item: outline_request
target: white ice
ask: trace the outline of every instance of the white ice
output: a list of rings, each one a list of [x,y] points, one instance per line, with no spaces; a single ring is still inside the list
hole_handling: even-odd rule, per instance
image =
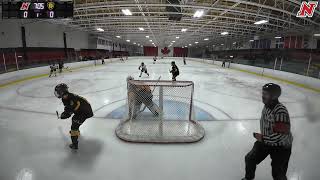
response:
[[[65,73],[55,78],[38,78],[0,89],[0,180],[100,180],[105,179],[114,180],[240,180],[244,175],[244,156],[252,148],[254,141],[251,132],[259,132],[259,119],[263,105],[261,101],[261,86],[266,83],[273,82],[280,84],[283,90],[283,94],[280,99],[287,107],[291,116],[292,130],[294,137],[293,147],[287,175],[289,180],[320,180],[320,145],[319,141],[320,133],[320,94],[291,85],[265,78],[230,69],[223,69],[219,66],[187,61],[188,65],[184,66],[181,59],[177,61],[181,73],[177,80],[190,80],[195,82],[195,105],[209,112],[215,118],[210,121],[200,121],[206,131],[206,136],[202,141],[192,144],[167,145],[126,143],[116,137],[114,131],[120,119],[107,119],[106,116],[113,110],[123,105],[126,94],[126,85],[125,80],[128,75],[132,75],[137,78],[139,74],[138,67],[142,60],[136,59],[131,59],[125,63],[116,62],[102,66],[90,67],[76,70],[70,73]],[[96,115],[81,126],[80,148],[77,153],[73,153],[66,145],[70,143],[68,132],[71,124],[70,120],[58,120],[55,114],[56,110],[62,111],[63,107],[61,101],[54,97],[53,90],[55,85],[61,82],[66,82],[70,87],[70,91],[85,97],[91,102]],[[144,60],[150,73],[150,78],[145,76],[140,79],[157,79],[161,75],[163,79],[170,79],[169,68],[171,59],[159,60],[154,66],[151,59]],[[272,180],[271,172],[270,159],[269,157],[257,167],[256,180]]]

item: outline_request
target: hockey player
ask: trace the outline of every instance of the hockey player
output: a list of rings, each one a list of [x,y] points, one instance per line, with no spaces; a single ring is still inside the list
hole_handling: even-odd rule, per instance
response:
[[[222,67],[225,68],[226,60],[224,59],[222,63]]]
[[[85,120],[92,117],[93,116],[93,112],[91,106],[88,101],[84,98],[75,94],[71,93],[68,91],[68,87],[66,84],[62,83],[63,84],[58,84],[55,88],[55,89],[54,93],[57,98],[61,98],[63,103],[65,107],[63,112],[60,117],[61,119],[65,119],[69,118],[73,113],[71,129],[69,132],[71,137],[72,144],[68,146],[72,149],[78,149],[78,138],[80,134],[79,127],[83,124]]]
[[[173,61],[171,62],[172,70],[171,68],[170,73],[172,73],[172,81],[176,81],[176,78],[179,74],[179,70],[175,63],[175,61]]]
[[[58,64],[59,69],[59,73],[63,73],[62,72],[64,65],[63,61],[60,61]]]
[[[145,62],[142,62],[138,69],[141,70],[139,78],[140,76],[141,78],[141,76],[143,72],[147,74],[149,77],[149,73],[147,72],[147,68],[145,64],[143,63]]]
[[[153,59],[153,64],[155,64],[157,60],[157,56],[156,55]]]
[[[184,55],[183,58],[184,65],[186,65],[186,59]]]
[[[50,72],[49,77],[51,77],[53,73],[54,73],[54,74],[56,78],[56,74],[57,66],[54,64],[56,63],[54,63],[50,65]]]
[[[153,99],[153,95],[149,85],[136,85],[133,83],[128,82],[129,81],[134,79],[134,78],[130,76],[128,77],[127,77],[128,88],[128,92],[129,112],[129,117],[132,117],[134,120],[139,113],[140,113],[140,109],[142,105],[142,103],[146,105],[151,112],[156,116],[158,116],[160,113],[160,109],[157,104],[154,103],[152,99]]]

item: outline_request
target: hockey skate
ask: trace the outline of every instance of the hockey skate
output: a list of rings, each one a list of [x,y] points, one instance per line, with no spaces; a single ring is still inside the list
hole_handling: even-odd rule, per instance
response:
[[[73,143],[69,145],[70,148],[76,150],[78,149],[78,144]]]

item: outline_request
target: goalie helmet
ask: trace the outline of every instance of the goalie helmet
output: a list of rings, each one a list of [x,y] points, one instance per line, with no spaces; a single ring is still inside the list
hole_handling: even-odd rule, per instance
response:
[[[135,79],[131,76],[128,76],[127,79],[127,81],[132,80],[133,80]]]
[[[171,65],[175,65],[175,61],[173,61],[172,60]]]
[[[64,83],[60,83],[62,84],[58,84],[55,88],[54,93],[57,98],[62,98],[62,96],[67,93],[68,93],[68,89],[69,87]]]

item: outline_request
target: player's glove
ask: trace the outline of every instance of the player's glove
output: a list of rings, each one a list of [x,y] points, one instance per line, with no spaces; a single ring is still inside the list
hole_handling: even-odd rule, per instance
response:
[[[62,119],[66,119],[70,117],[71,115],[71,113],[65,112],[63,112],[60,117]]]

